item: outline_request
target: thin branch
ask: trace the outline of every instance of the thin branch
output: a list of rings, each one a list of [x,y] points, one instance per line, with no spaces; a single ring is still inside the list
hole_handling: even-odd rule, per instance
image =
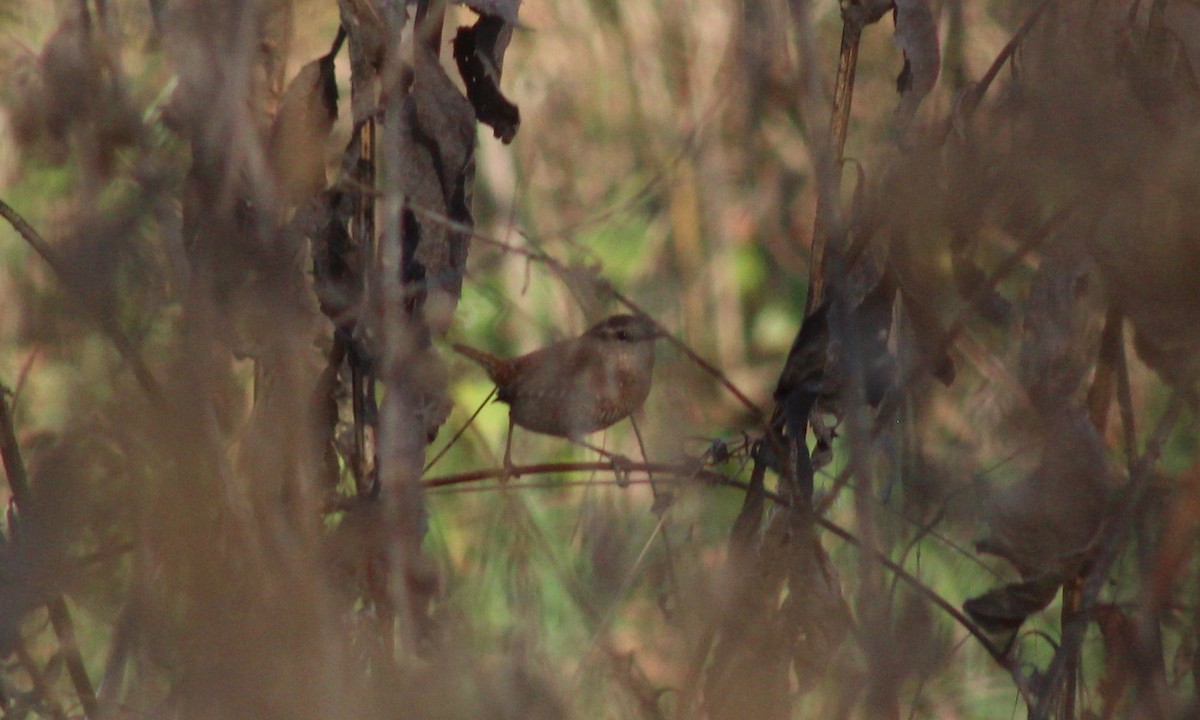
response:
[[[427,473],[457,442],[462,436],[471,426],[478,416],[496,394],[497,390],[493,388],[486,398],[482,401],[469,418],[455,434],[446,444],[425,466],[422,471],[422,474]]]
[[[1044,0],[1041,4],[1033,11],[1014,35],[1000,52],[984,75],[974,87],[968,90],[964,98],[963,114],[967,117],[973,114],[980,101],[1004,65],[1011,57],[1043,12],[1053,4],[1053,0]]]
[[[427,488],[445,487],[505,477],[521,477],[531,475],[613,471],[624,475],[631,473],[660,474],[666,477],[697,480],[711,484],[728,484],[729,479],[719,472],[691,465],[680,464],[592,461],[588,462],[564,462],[514,466],[510,469],[500,468],[491,468],[426,479],[424,483]]]
[[[99,718],[99,709],[95,689],[88,675],[79,649],[75,627],[64,596],[60,594],[49,601],[47,607],[52,625],[63,653],[67,671],[78,696],[86,718]]]
[[[1017,669],[985,633],[951,603],[882,553],[866,548],[856,536],[827,519],[814,516],[814,522],[856,548],[892,572],[928,601],[943,611],[975,637],[998,665],[1010,671],[1022,693],[1027,695],[1030,691]],[[507,471],[503,468],[486,469],[424,480],[427,488],[447,487],[507,476],[603,471],[615,469],[612,462],[581,462],[577,463],[548,463],[514,467]],[[749,483],[726,476],[716,471],[691,465],[682,465],[659,463],[630,463],[621,465],[620,472],[654,473],[657,481],[670,478],[698,481],[749,491]],[[763,490],[761,495],[782,507],[793,507],[786,498],[775,492]],[[516,483],[510,487],[521,487]]]

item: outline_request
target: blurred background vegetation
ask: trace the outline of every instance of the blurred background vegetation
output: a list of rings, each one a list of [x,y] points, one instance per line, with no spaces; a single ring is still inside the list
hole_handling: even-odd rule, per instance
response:
[[[904,298],[888,348],[902,368],[921,366],[921,323],[953,332],[953,383],[904,373],[884,431],[854,441],[852,427],[882,416],[864,408],[824,412],[846,423],[829,450],[811,442],[824,517],[920,580],[918,589],[855,545],[817,528],[812,572],[838,590],[801,634],[782,612],[730,651],[731,615],[762,618],[744,607],[731,535],[748,496],[737,488],[670,478],[666,510],[641,473],[629,487],[607,469],[428,487],[422,552],[432,630],[407,627],[380,598],[413,598],[421,592],[374,588],[373,522],[356,517],[346,457],[336,492],[310,498],[305,520],[254,478],[314,454],[278,426],[299,417],[287,402],[259,415],[272,392],[261,367],[260,336],[287,332],[301,361],[274,375],[298,404],[310,397],[333,325],[286,309],[291,286],[204,285],[187,232],[191,183],[203,149],[189,129],[189,85],[211,81],[237,88],[261,131],[278,110],[286,83],[331,47],[343,16],[388,3],[287,0],[8,0],[0,9],[0,196],[54,247],[62,269],[51,268],[10,224],[0,224],[0,377],[33,494],[7,515],[0,564],[0,710],[6,716],[582,718],[751,717],[1194,717],[1200,675],[1194,396],[1200,280],[1200,6],[1193,2],[944,0],[927,3],[937,26],[941,73],[910,128],[899,120],[897,81],[907,63],[891,11],[861,35],[841,183],[832,192],[869,260],[844,280],[853,305],[893,267]],[[503,63],[502,89],[522,115],[511,145],[478,130],[473,243],[447,337],[434,333],[453,405],[426,460],[481,412],[423,478],[429,482],[500,465],[508,417],[479,368],[446,351],[445,339],[513,356],[578,333],[622,307],[607,290],[614,287],[720,372],[766,414],[804,315],[844,18],[833,0],[537,0],[524,4]],[[640,421],[648,459],[674,464],[698,463],[745,482],[764,420],[673,344],[659,342],[655,384]],[[333,178],[355,133],[347,52],[333,66],[342,110],[324,142],[282,152],[323,158]],[[1083,409],[1092,396],[1101,400],[1102,471],[1082,470],[1055,455],[1087,455],[1092,431],[1064,430],[1044,404]],[[513,453],[517,463],[593,461],[588,450],[517,430]],[[1055,542],[1042,536],[1079,537],[1083,565],[1055,566],[1051,594],[1035,591],[1050,571],[1019,566]],[[162,383],[172,412],[159,408],[113,341],[113,326]],[[636,435],[622,422],[591,441],[641,461]],[[251,285],[271,275],[233,251],[205,257],[254,268],[236,282]],[[211,336],[195,337],[196,292],[221,296],[205,312]],[[100,52],[74,43],[84,16],[107,38]],[[1100,351],[1102,328],[1122,327],[1120,363]],[[763,603],[784,608],[806,590],[787,584]],[[466,7],[448,7],[445,34],[476,17]],[[977,598],[971,619],[928,603],[921,588],[954,610]],[[1072,622],[1086,629],[1072,655],[1061,652]],[[976,551],[978,540],[1009,542],[999,557]],[[1105,562],[1099,588],[1088,590],[1089,568]],[[1049,222],[1054,241],[1025,246]],[[227,112],[218,94],[198,114]],[[1141,445],[1158,466],[1136,468]],[[231,130],[215,143],[254,142]],[[74,657],[93,686],[89,702]],[[999,57],[999,76],[977,87]]]

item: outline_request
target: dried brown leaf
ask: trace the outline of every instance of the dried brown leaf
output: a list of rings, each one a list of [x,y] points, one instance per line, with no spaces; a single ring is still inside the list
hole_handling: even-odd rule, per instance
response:
[[[418,44],[414,82],[405,103],[402,146],[404,153],[402,188],[413,205],[461,225],[473,226],[471,194],[474,181],[475,115],[470,104],[453,83],[431,51],[423,44]],[[435,334],[443,334],[450,323],[460,294],[470,235],[441,222],[413,212],[405,212],[404,280],[412,305],[423,309],[426,321]]]
[[[992,532],[988,540],[980,544],[980,550],[998,555],[1010,561],[1027,578],[1049,573],[1064,576],[1077,569],[1092,550],[1107,520],[1116,480],[1108,468],[1102,441],[1086,412],[1080,406],[1068,406],[1047,417],[1041,430],[1044,446],[1040,463],[1032,473],[1009,487],[993,491],[987,499],[988,522]]]
[[[896,83],[901,94],[901,101],[897,111],[897,120],[903,130],[911,123],[922,101],[936,85],[941,63],[937,24],[927,0],[896,0],[896,29],[894,41],[902,50],[905,60],[904,67]]]
[[[1078,254],[1065,249],[1044,259],[1032,282],[1028,299],[1020,361],[1020,376],[1035,407],[1044,412],[1051,411],[1072,400],[1084,377],[1095,363],[1102,325],[1101,299],[1092,268]]]
[[[273,164],[283,194],[295,202],[312,197],[326,187],[325,144],[338,114],[338,96],[332,56],[325,56],[306,64],[289,84],[284,94],[271,131],[269,146],[269,156]]]
[[[1193,78],[1200,84],[1200,4],[1189,0],[1174,0],[1166,4],[1164,21],[1167,29],[1179,42],[1182,46],[1190,65]]]

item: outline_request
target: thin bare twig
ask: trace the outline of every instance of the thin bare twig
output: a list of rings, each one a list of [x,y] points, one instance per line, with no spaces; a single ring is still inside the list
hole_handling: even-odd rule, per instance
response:
[[[979,103],[1004,65],[1011,57],[1043,12],[1053,4],[1053,0],[1044,0],[1041,4],[1034,10],[997,56],[980,81],[967,91],[963,100],[964,104],[962,110],[965,117],[969,117],[973,114]]]
[[[1011,672],[1023,694],[1027,694],[1029,690],[1016,668],[984,632],[952,604],[884,554],[864,547],[856,536],[826,518],[814,517],[814,521],[823,528],[865,553],[868,557],[892,572],[928,601],[942,610],[974,636],[998,664]],[[615,469],[610,462],[580,462],[576,463],[549,463],[515,467],[507,471],[503,468],[486,469],[424,480],[426,488],[447,487],[504,477],[574,472],[595,472]],[[692,465],[678,465],[658,463],[631,463],[621,467],[621,472],[655,473],[657,481],[674,478],[749,490],[747,482],[728,477],[716,471]],[[778,493],[764,490],[762,495],[782,507],[792,507],[788,500]]]
[[[495,387],[483,401],[482,401],[465,423],[446,444],[425,466],[422,471],[423,474],[429,471],[456,443],[466,431],[470,428],[474,421],[495,395],[497,391]]]

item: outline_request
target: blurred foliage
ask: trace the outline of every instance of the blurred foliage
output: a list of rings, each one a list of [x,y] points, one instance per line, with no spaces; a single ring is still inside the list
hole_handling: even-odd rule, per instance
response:
[[[339,425],[333,487],[313,481],[321,449],[304,420],[335,331],[313,308],[310,242],[294,246],[261,228],[299,218],[304,207],[230,203],[234,222],[193,214],[197,173],[221,178],[213,208],[270,175],[267,136],[286,81],[328,51],[350,0],[150,0],[10,0],[0,17],[0,196],[46,238],[62,262],[53,270],[9,224],[0,224],[0,384],[34,491],[4,518],[0,553],[0,713],[5,717],[92,715],[72,667],[70,635],[49,618],[59,597],[73,620],[73,639],[103,715],[449,717],[1012,717],[1015,708],[1062,717],[1193,717],[1200,705],[1195,376],[1200,324],[1200,142],[1200,7],[1192,0],[1065,2],[950,0],[929,3],[941,34],[941,76],[910,127],[899,119],[902,21],[890,13],[863,31],[841,179],[828,195],[840,201],[846,239],[863,241],[856,265],[831,270],[833,321],[847,323],[882,278],[895,278],[884,343],[899,383],[877,410],[862,403],[867,340],[838,330],[798,444],[817,468],[814,507],[923,584],[916,588],[863,550],[817,527],[815,545],[772,504],[748,559],[736,552],[746,493],[664,473],[621,487],[620,473],[596,469],[427,488],[423,573],[379,577],[379,566],[399,562],[371,544],[395,529],[355,500],[346,424]],[[424,477],[428,482],[499,465],[509,423],[480,369],[444,351],[447,338],[511,357],[576,334],[621,308],[608,287],[633,300],[761,408],[760,418],[675,345],[659,341],[655,386],[638,421],[649,460],[707,467],[744,484],[805,309],[843,23],[837,2],[548,0],[524,5],[504,61],[501,87],[522,114],[511,146],[478,132],[474,230],[462,293],[445,338],[433,332],[446,367],[404,366],[413,375],[447,376],[454,405],[424,461],[468,427]],[[334,59],[340,112],[322,145],[284,149],[307,161],[320,152],[331,183],[345,181],[343,153],[355,139],[348,49]],[[517,464],[592,462],[593,452],[517,429],[513,452]],[[625,422],[589,440],[640,462],[639,440]],[[1107,311],[1121,312],[1120,362],[1107,368],[1098,346]],[[954,382],[933,382],[935,343],[950,327]],[[114,341],[123,337],[163,384],[159,403]],[[409,616],[379,598],[413,601],[423,581],[434,600]],[[1153,472],[1128,459],[1158,442],[1163,456]],[[996,629],[993,649],[968,633],[966,622]],[[475,14],[449,6],[445,37]],[[199,255],[192,231],[208,222],[213,244]],[[1087,414],[1088,391],[1104,395],[1102,423]],[[787,495],[787,472],[771,472],[765,490]],[[794,582],[804,572],[833,588],[828,596]],[[79,43],[83,11],[103,43]],[[820,421],[838,429],[827,449],[817,441]],[[975,85],[998,59],[1008,58],[988,87]],[[1087,595],[1090,572],[1105,563],[1102,587]],[[188,124],[212,119],[211,137]]]

